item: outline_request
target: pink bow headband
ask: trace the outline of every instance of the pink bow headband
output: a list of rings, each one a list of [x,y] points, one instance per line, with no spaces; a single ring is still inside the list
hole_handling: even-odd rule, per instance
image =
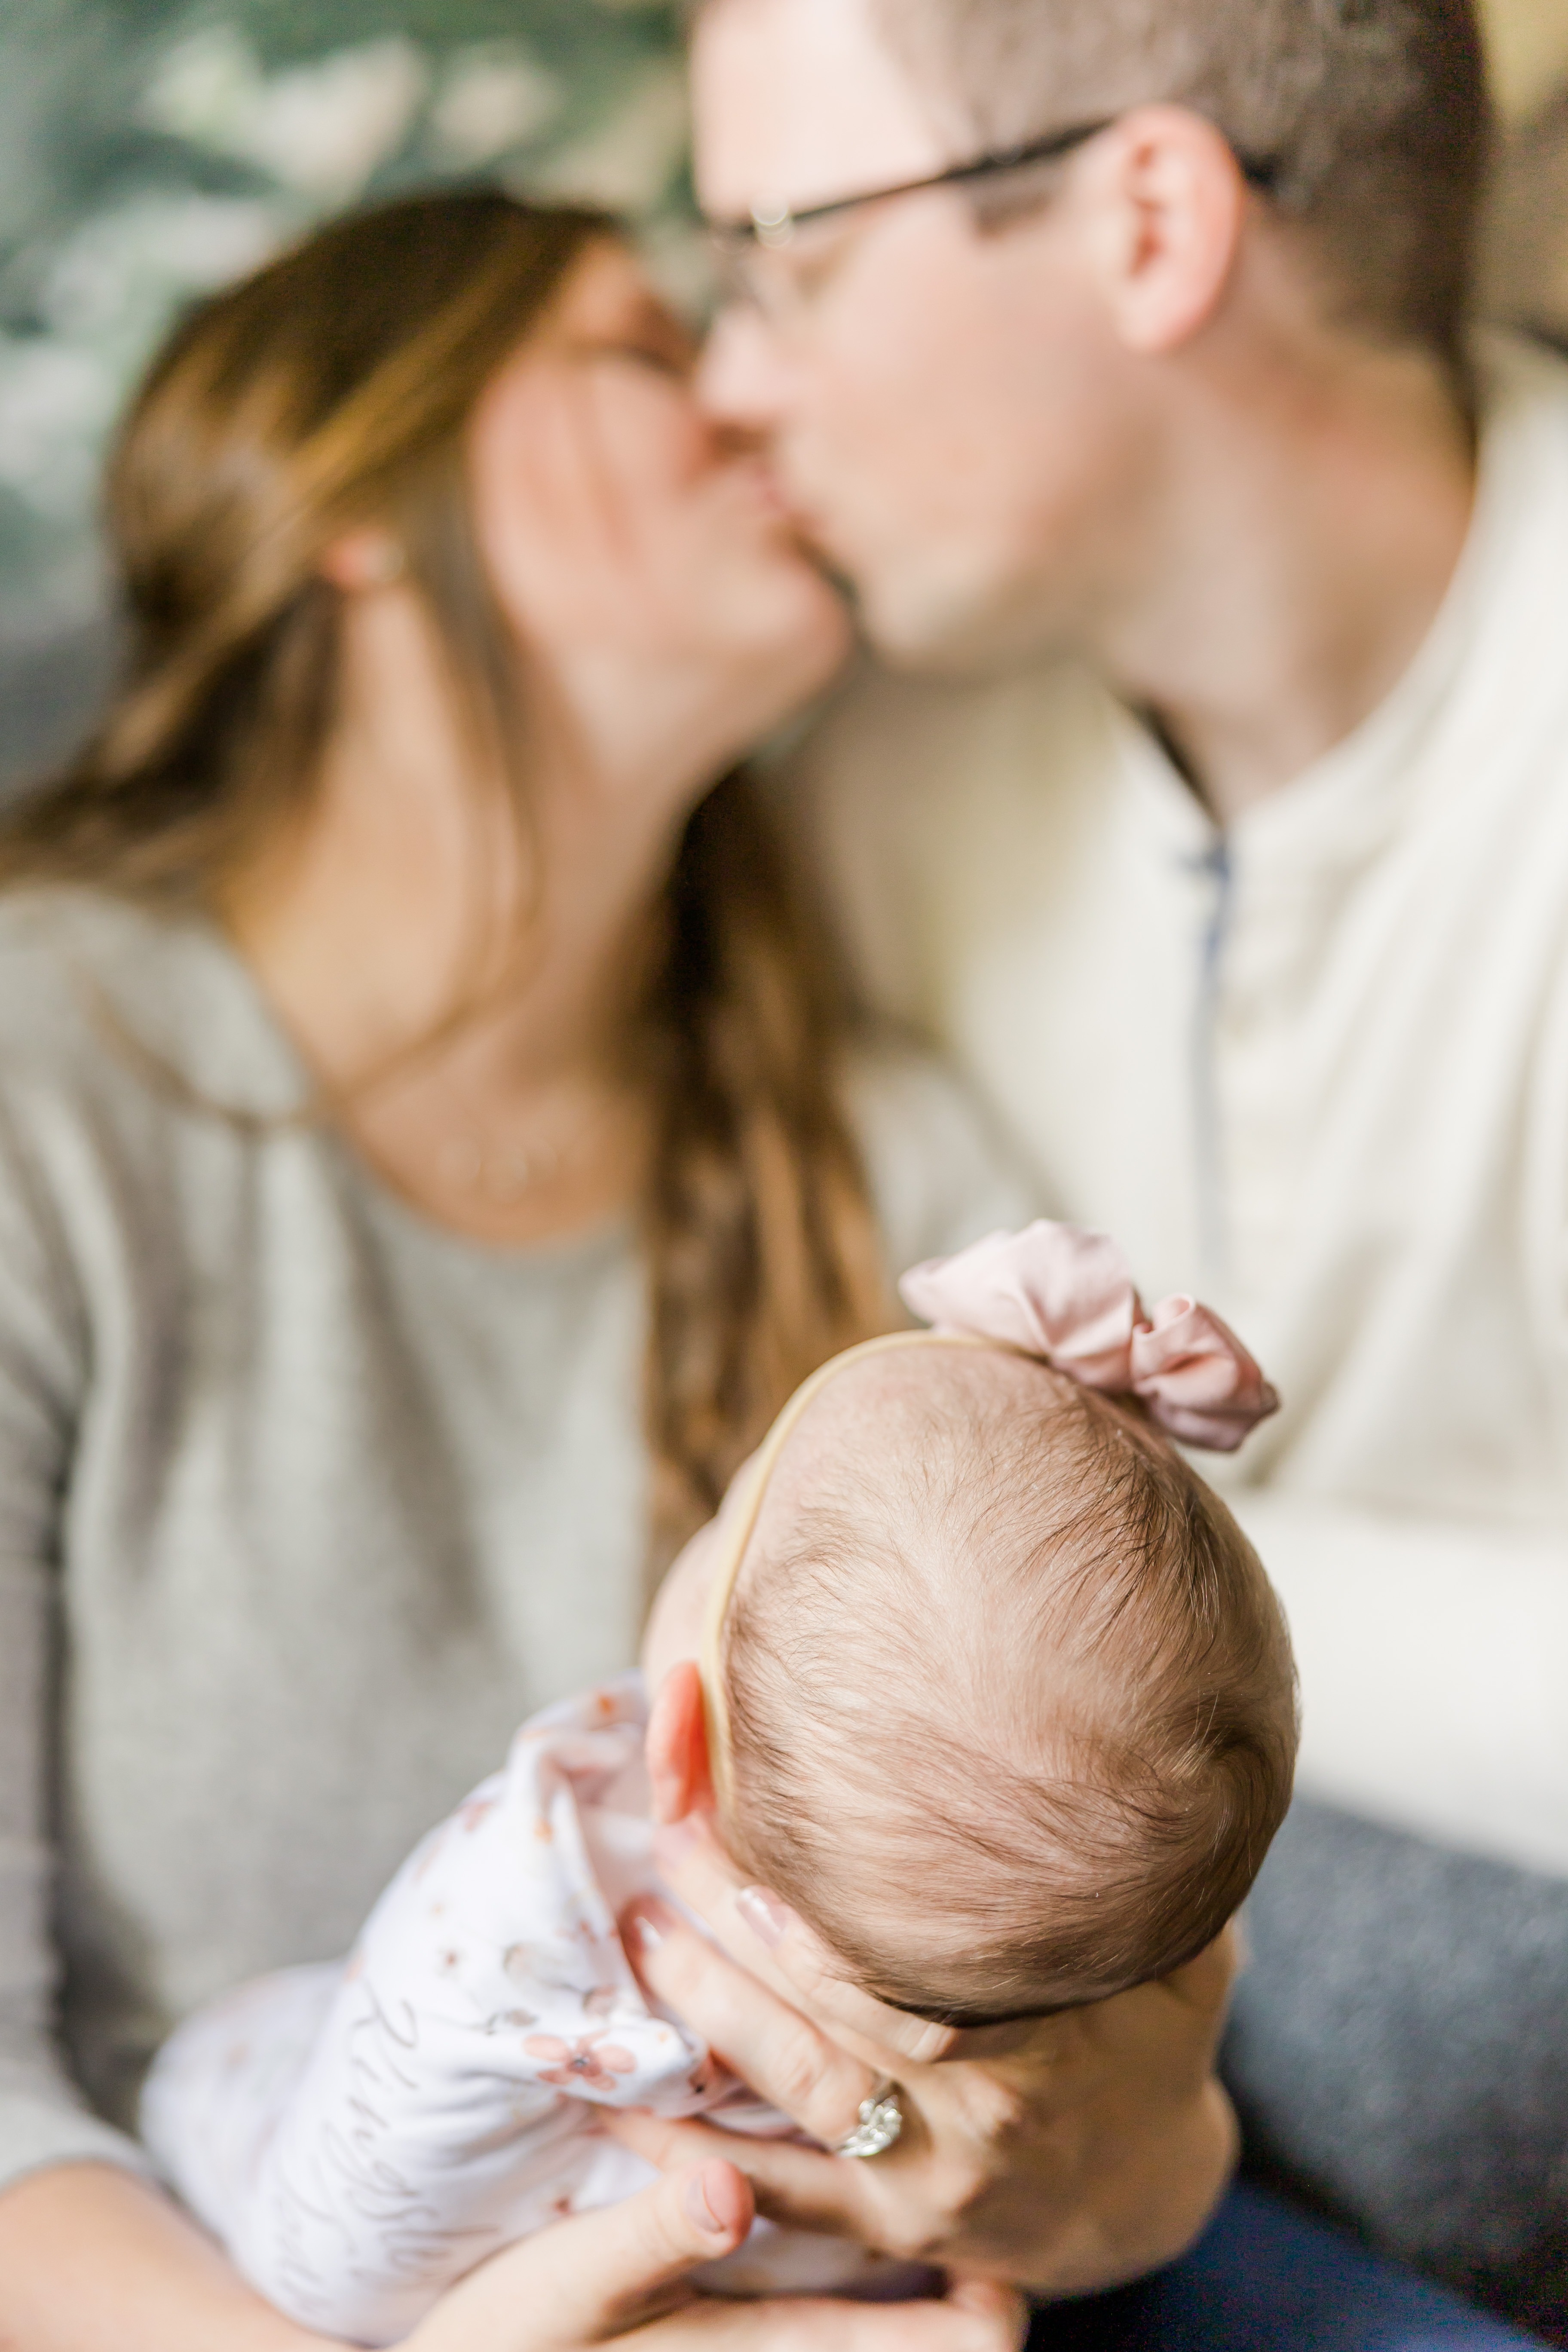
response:
[[[1139,1398],[1154,1422],[1184,1444],[1222,1452],[1235,1451],[1257,1424],[1278,1409],[1279,1398],[1247,1349],[1217,1315],[1184,1296],[1169,1297],[1146,1316],[1122,1252],[1110,1237],[1042,1219],[1016,1234],[997,1232],[954,1256],[921,1265],[903,1276],[899,1289],[910,1308],[931,1325],[1016,1347],[1094,1390]]]
[[[1041,1220],[1016,1234],[998,1232],[954,1256],[921,1265],[903,1277],[899,1288],[912,1311],[938,1328],[932,1332],[901,1331],[866,1341],[824,1365],[798,1389],[742,1473],[745,1489],[721,1519],[701,1643],[701,1667],[714,1773],[721,1792],[728,1783],[729,1716],[721,1663],[724,1619],[774,1465],[806,1409],[846,1366],[864,1358],[950,1336],[1018,1349],[1097,1391],[1138,1397],[1153,1421],[1183,1443],[1221,1452],[1233,1452],[1279,1402],[1252,1357],[1218,1317],[1185,1297],[1172,1297],[1146,1317],[1122,1253],[1110,1237]]]

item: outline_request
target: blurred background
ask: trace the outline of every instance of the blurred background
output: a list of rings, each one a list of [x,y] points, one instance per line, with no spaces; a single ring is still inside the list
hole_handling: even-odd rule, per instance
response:
[[[5,0],[0,7],[0,782],[26,772],[59,749],[89,707],[109,655],[93,514],[100,454],[121,400],[172,314],[190,297],[244,269],[307,224],[365,197],[423,183],[493,173],[513,186],[593,197],[635,215],[672,275],[689,256],[683,102],[675,7],[657,0]],[[1486,0],[1505,128],[1484,278],[1489,313],[1568,339],[1568,0]]]

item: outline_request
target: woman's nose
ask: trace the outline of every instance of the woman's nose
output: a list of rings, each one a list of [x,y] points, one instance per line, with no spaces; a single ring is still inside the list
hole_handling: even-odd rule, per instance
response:
[[[695,379],[696,396],[703,413],[714,428],[751,447],[766,439],[787,420],[791,371],[776,346],[776,336],[766,320],[751,307],[736,302],[720,312],[705,346]]]

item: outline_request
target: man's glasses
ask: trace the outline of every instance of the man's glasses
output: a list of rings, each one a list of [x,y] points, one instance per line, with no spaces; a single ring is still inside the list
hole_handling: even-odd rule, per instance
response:
[[[747,220],[708,221],[709,233],[721,266],[728,291],[769,311],[778,309],[781,285],[770,283],[759,265],[763,256],[788,249],[801,230],[846,217],[860,209],[910,194],[946,188],[975,187],[1025,170],[1058,161],[1108,131],[1119,118],[1112,116],[1077,125],[1024,143],[992,151],[975,159],[932,174],[795,210],[784,205],[755,206]],[[1247,182],[1267,194],[1277,183],[1279,165],[1273,160],[1237,153],[1237,163]]]

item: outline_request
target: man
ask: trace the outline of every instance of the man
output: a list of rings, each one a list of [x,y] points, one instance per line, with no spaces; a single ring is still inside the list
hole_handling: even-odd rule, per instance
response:
[[[1568,2280],[1568,1715],[1560,1692],[1568,1643],[1568,369],[1538,351],[1472,341],[1467,307],[1489,111],[1468,0],[709,0],[693,29],[700,197],[731,265],[704,384],[714,416],[765,439],[801,527],[849,584],[887,671],[855,686],[798,762],[796,802],[868,997],[946,1043],[1035,1163],[1047,1207],[1122,1237],[1149,1291],[1204,1286],[1266,1363],[1286,1407],[1241,1458],[1231,1496],[1286,1595],[1303,1670],[1306,1789],[1429,1843],[1305,1809],[1266,1874],[1235,2048],[1238,2085],[1267,2152],[1403,2246],[1541,2315]]]

